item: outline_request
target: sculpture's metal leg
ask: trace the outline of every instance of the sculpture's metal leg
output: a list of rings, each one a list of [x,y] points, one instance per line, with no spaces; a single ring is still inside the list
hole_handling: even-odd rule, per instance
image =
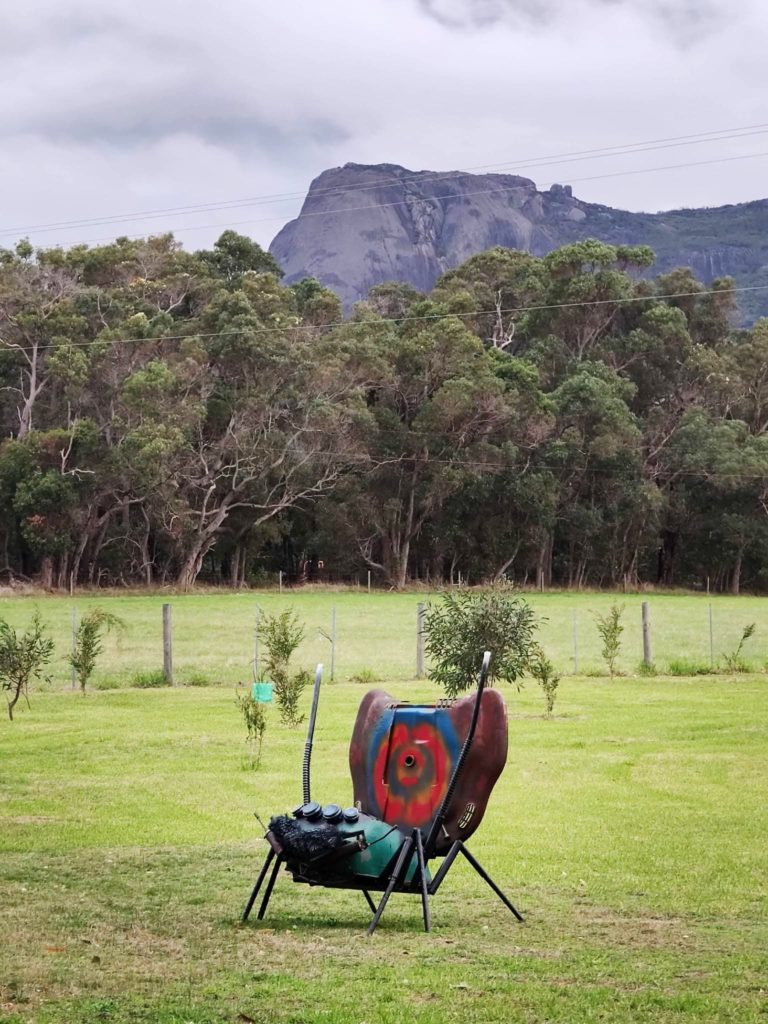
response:
[[[410,856],[413,845],[413,838],[407,837],[404,841],[394,869],[389,881],[387,888],[384,892],[378,907],[370,923],[367,934],[372,935],[383,913],[389,898],[397,883],[400,877],[407,869],[407,865],[410,861]]]
[[[371,910],[375,913],[377,908],[371,897],[369,892],[363,888],[362,892]]]
[[[257,916],[260,921],[264,918],[276,879],[283,861],[283,857],[280,853],[276,858],[272,873],[269,879],[259,911]]]
[[[521,923],[525,920],[476,859],[469,851],[463,843],[459,843],[460,851],[474,869],[480,876],[492,889],[501,900]]]
[[[252,892],[243,912],[241,919],[243,923],[247,921],[257,896],[265,878],[269,867],[275,855],[274,850],[270,847],[259,874]]]
[[[430,932],[430,921],[429,896],[427,882],[426,866],[424,856],[423,847],[420,828],[414,830],[415,841],[418,863],[418,870],[420,882],[424,927],[425,932]]]
[[[438,870],[433,878],[429,888],[430,895],[434,895],[438,890],[441,884],[451,867],[458,854],[461,845],[459,841],[455,841],[448,852]]]

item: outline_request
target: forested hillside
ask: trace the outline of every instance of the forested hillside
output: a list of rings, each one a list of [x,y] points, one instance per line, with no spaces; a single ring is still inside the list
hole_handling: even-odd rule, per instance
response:
[[[186,254],[170,236],[35,253],[26,242],[0,255],[0,565],[4,579],[39,579],[44,585],[256,582],[280,568],[296,577],[305,569],[340,579],[372,568],[376,582],[402,588],[410,580],[510,578],[545,585],[637,585],[641,580],[673,585],[768,589],[768,320],[748,330],[732,329],[735,297],[729,278],[704,286],[686,269],[651,277],[651,250],[584,240],[539,257],[499,247],[480,254],[441,277],[428,295],[401,284],[380,284],[344,321],[338,297],[311,279],[283,287],[275,260],[246,238],[227,231],[212,250]]]

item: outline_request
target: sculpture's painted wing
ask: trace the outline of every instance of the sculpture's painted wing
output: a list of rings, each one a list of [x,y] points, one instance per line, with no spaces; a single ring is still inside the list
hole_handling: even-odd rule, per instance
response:
[[[468,732],[476,695],[432,705],[398,703],[384,691],[374,690],[365,695],[359,709],[350,746],[350,764],[355,800],[365,813],[405,829],[418,827],[427,832],[445,795],[451,775]],[[443,852],[454,839],[467,839],[480,823],[493,788],[506,762],[507,750],[507,718],[505,702],[496,690],[486,690],[483,694],[476,734],[445,819],[444,833],[438,841],[437,852]]]

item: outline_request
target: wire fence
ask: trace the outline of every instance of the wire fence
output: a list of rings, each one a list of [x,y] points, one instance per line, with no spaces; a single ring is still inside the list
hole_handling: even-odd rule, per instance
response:
[[[107,606],[125,621],[125,630],[106,637],[93,682],[95,686],[249,684],[264,674],[264,653],[259,640],[259,622],[265,616],[293,607],[304,628],[304,638],[295,655],[295,666],[312,669],[318,661],[325,665],[325,680],[367,683],[412,681],[429,676],[429,663],[424,644],[424,614],[430,602],[439,601],[439,595],[386,593],[364,588],[335,591],[325,588],[254,592],[227,592],[172,596],[80,597],[73,599],[47,599],[40,610],[56,643],[56,657],[50,673],[55,687],[71,686],[75,682],[68,659],[82,615],[95,605]],[[615,604],[621,608],[617,670],[620,675],[652,674],[678,676],[745,671],[764,672],[768,667],[768,598],[655,595],[536,593],[521,595],[533,606],[538,622],[537,639],[561,675],[604,676],[608,673],[597,622]],[[0,602],[0,616],[21,627],[33,612],[29,599]],[[751,625],[755,634],[740,642]]]

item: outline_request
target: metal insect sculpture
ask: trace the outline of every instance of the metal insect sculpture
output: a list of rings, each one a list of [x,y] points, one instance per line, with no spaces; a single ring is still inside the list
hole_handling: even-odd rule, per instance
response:
[[[374,932],[393,891],[421,895],[424,929],[430,931],[430,897],[436,894],[456,858],[461,854],[520,922],[524,919],[468,849],[465,842],[480,824],[493,788],[505,764],[507,753],[507,709],[499,693],[486,687],[491,652],[485,652],[475,695],[453,701],[443,699],[434,704],[413,704],[394,701],[385,691],[371,690],[361,702],[352,736],[349,756],[355,804],[346,808],[336,803],[320,804],[311,798],[311,759],[323,665],[317,667],[302,773],[303,803],[290,814],[272,817],[266,835],[268,853],[241,918],[245,922],[269,873],[257,918],[263,919],[282,864],[298,884],[361,890],[373,914],[367,934]],[[444,858],[433,876],[427,866],[436,857]],[[371,892],[382,892],[378,905],[371,897]]]

